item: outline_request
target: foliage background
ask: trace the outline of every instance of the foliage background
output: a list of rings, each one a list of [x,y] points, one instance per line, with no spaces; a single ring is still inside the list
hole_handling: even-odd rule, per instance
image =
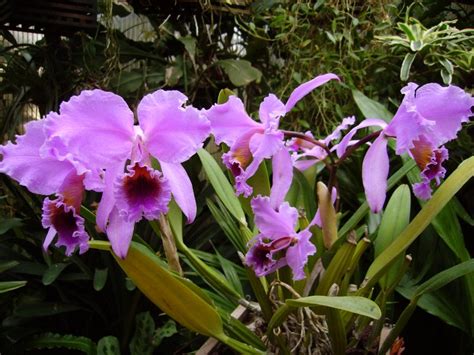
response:
[[[94,34],[77,33],[70,37],[48,36],[34,44],[17,43],[4,29],[0,55],[0,114],[2,140],[9,140],[22,131],[22,124],[31,119],[32,105],[43,115],[58,108],[59,103],[86,88],[100,88],[120,93],[133,108],[143,95],[159,88],[177,89],[186,93],[196,107],[208,107],[215,102],[220,89],[230,87],[243,99],[249,112],[256,112],[262,99],[271,91],[284,100],[295,86],[321,73],[334,72],[343,79],[342,85],[327,85],[313,93],[284,119],[284,128],[296,130],[310,130],[318,135],[325,135],[344,117],[351,115],[363,118],[353,97],[353,90],[357,90],[395,112],[400,99],[399,90],[405,83],[400,74],[406,56],[412,49],[392,43],[394,35],[404,40],[409,37],[397,24],[415,25],[417,19],[426,29],[448,20],[458,20],[447,25],[463,30],[473,23],[473,7],[462,2],[440,1],[360,1],[356,0],[308,1],[285,1],[261,0],[238,8],[230,6],[215,10],[198,3],[195,12],[182,12],[175,8],[145,7],[141,1],[99,2],[100,25]],[[45,254],[40,247],[45,234],[39,221],[41,201],[2,174],[0,189],[1,225],[0,262],[1,280],[25,280],[26,286],[0,295],[0,351],[14,354],[20,349],[40,347],[40,333],[70,334],[69,345],[97,342],[107,336],[116,336],[123,352],[180,353],[197,349],[204,340],[171,323],[130,284],[109,256],[93,251],[66,259],[60,249]],[[444,349],[448,353],[472,353],[473,339],[463,316],[466,287],[462,280],[442,290],[423,308],[436,317],[419,310],[404,334],[408,354]],[[247,293],[249,289],[237,255],[212,217],[205,201],[213,193],[200,177],[200,165],[194,158],[185,166],[191,173],[200,210],[197,222],[186,229],[186,243],[202,252],[202,257],[219,268]],[[444,81],[442,58],[452,63],[452,83],[467,89],[473,82],[473,31],[462,34],[457,43],[450,37],[425,47],[417,53],[405,79],[420,83]],[[411,250],[415,262],[401,287],[406,289],[435,273],[459,262],[459,256],[438,236],[439,231],[431,227]],[[472,182],[459,195],[460,204],[450,209],[465,218],[449,215],[459,248],[466,246],[472,256],[474,248],[472,238],[462,238],[472,234],[473,188]],[[344,186],[341,205],[348,215],[358,207],[363,197],[360,175],[361,157],[356,155],[340,170],[340,183]],[[467,124],[457,141],[451,143],[448,170],[473,153],[472,124]],[[149,30],[138,40],[128,38],[125,31],[115,29],[113,16],[124,16],[134,13],[149,24]],[[147,224],[139,226],[139,235],[157,248],[159,243]],[[397,315],[405,301],[401,295],[394,300],[393,315]],[[235,306],[223,297],[214,301],[230,310]],[[377,227],[377,221],[368,219],[369,229]],[[106,338],[100,345],[114,344],[114,339]],[[162,326],[171,337],[161,339]],[[187,276],[194,277],[194,271],[187,267]],[[217,250],[222,258],[212,255]]]

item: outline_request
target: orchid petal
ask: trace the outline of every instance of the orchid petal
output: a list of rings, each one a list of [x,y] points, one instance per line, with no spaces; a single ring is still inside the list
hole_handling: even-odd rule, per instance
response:
[[[285,106],[274,94],[270,94],[261,102],[259,109],[259,115],[260,121],[264,124],[266,128],[277,129],[279,124],[279,118],[286,114]]]
[[[286,195],[290,188],[293,176],[293,171],[292,160],[290,155],[288,151],[283,147],[274,155],[272,160],[273,174],[272,181],[273,179],[272,187],[270,195],[270,199],[271,205],[275,209],[282,204],[284,200]]]
[[[178,91],[169,91],[159,90],[155,92],[147,95],[139,103],[137,110],[140,127],[143,129],[145,146],[151,154],[159,160],[171,163],[180,163],[186,161],[202,147],[204,141],[208,136],[210,132],[210,124],[206,117],[198,110],[191,106],[182,107],[187,100],[187,97]]]
[[[170,185],[171,191],[176,202],[187,218],[187,223],[192,223],[196,216],[197,207],[192,184],[186,171],[181,164],[176,164],[160,162],[162,171],[164,175],[168,180]]]
[[[348,146],[350,145],[352,137],[356,134],[358,130],[364,128],[373,126],[377,126],[383,129],[387,126],[386,122],[380,119],[369,118],[364,120],[345,135],[336,148],[337,156],[340,157],[344,154]]]
[[[242,144],[247,138],[250,138],[248,145],[253,156],[253,160],[250,163],[236,178],[236,191],[238,195],[242,194],[246,197],[250,196],[252,192],[252,188],[247,184],[247,180],[253,176],[264,159],[270,158],[283,147],[283,133],[278,131],[263,134],[261,133],[255,133],[251,135],[244,135],[237,142],[242,140]],[[228,164],[232,163],[228,156],[225,157]],[[244,168],[244,164],[240,163],[240,168]],[[245,150],[241,151],[245,153]]]
[[[272,208],[269,197],[263,197],[259,195],[251,200],[251,205],[255,215],[255,223],[262,234],[269,238],[274,238],[293,235],[296,227],[298,217],[298,213],[296,209],[292,207],[286,202],[280,205],[278,211]]]
[[[249,142],[249,147],[252,154],[254,158],[260,158],[269,159],[280,150],[283,146],[283,133],[279,131],[275,131],[271,132],[266,132],[263,134],[259,133],[255,133],[251,138]]]
[[[432,194],[432,189],[428,180],[426,180],[419,183],[416,183],[412,185],[413,191],[416,197],[423,200],[427,200],[431,198]]]
[[[25,187],[30,191],[37,194],[49,195],[57,192],[66,176],[75,170],[74,166],[69,160],[60,161],[53,157],[46,157],[42,158],[40,155],[40,149],[45,141],[45,136],[43,130],[45,120],[28,122],[25,126],[25,134],[21,136],[17,136],[17,144],[10,143],[0,147],[0,152],[3,156],[0,166],[0,172],[5,173]]]
[[[459,87],[451,85],[447,87],[443,87],[436,83],[430,83],[417,88],[414,94],[414,102],[418,113],[425,119],[435,122],[436,126],[432,131],[430,136],[434,146],[439,146],[455,138],[458,132],[461,128],[461,123],[469,121],[469,117],[473,115],[471,108],[474,104],[474,98]]]
[[[47,251],[50,245],[57,233],[53,226],[49,227],[48,231],[42,246],[44,251]]]
[[[241,100],[235,96],[230,96],[227,102],[223,104],[216,104],[204,112],[211,124],[211,131],[215,138],[217,145],[223,142],[231,147],[244,132],[261,128],[263,129],[262,125],[251,119],[248,115]]]
[[[107,236],[111,244],[113,250],[116,255],[121,258],[125,259],[132,239],[135,222],[126,222],[119,214],[118,210],[115,207],[110,214],[109,223],[107,229]]]
[[[63,102],[60,107],[60,114],[56,119],[48,120],[45,126],[46,134],[54,141],[55,137],[63,142],[69,153],[85,162],[88,167],[107,167],[118,161],[129,157],[135,135],[133,125],[133,114],[124,100],[118,95],[100,90],[84,90],[79,96],[74,96],[67,102]]]
[[[76,209],[72,206],[67,204],[63,196],[59,195],[57,199],[53,200],[46,198],[43,203],[42,224],[44,228],[50,228],[42,247],[47,248],[56,234],[50,230],[57,232],[58,237],[55,244],[57,247],[66,246],[66,255],[70,256],[78,246],[81,253],[85,252],[88,248],[88,244],[89,236],[85,230],[84,224],[84,220],[81,216],[77,214]]]
[[[97,210],[96,217],[96,221],[97,225],[102,231],[106,231],[107,224],[109,216],[115,204],[114,189],[114,184],[118,176],[122,174],[123,172],[125,161],[123,161],[108,168],[105,172],[105,187],[100,201]]]
[[[324,143],[328,146],[331,142],[331,141],[340,139],[342,131],[347,129],[355,123],[355,116],[349,116],[351,117],[347,117],[342,120],[341,124],[336,127],[333,132],[324,139]]]
[[[362,177],[367,201],[372,212],[377,213],[381,211],[385,201],[387,185],[387,181],[389,170],[389,159],[387,151],[387,144],[388,142],[385,136],[381,134],[375,140],[369,148],[364,158],[362,168]]]
[[[324,84],[329,81],[334,79],[339,81],[340,80],[338,76],[329,72],[328,74],[319,75],[313,79],[298,86],[291,94],[286,104],[286,112],[289,112],[296,104],[300,100],[310,92],[316,88]]]
[[[286,253],[286,260],[293,273],[293,280],[300,280],[306,278],[304,268],[308,261],[308,256],[316,254],[316,247],[311,243],[310,239],[312,235],[309,231],[305,230],[298,233],[298,239],[295,245],[289,247]]]

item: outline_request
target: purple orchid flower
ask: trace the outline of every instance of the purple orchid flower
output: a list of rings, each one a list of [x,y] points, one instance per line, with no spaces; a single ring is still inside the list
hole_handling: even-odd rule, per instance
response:
[[[383,207],[385,199],[389,166],[389,159],[386,148],[389,136],[396,138],[396,153],[400,155],[407,153],[415,160],[421,171],[421,182],[413,185],[413,190],[416,196],[423,199],[431,198],[431,181],[435,180],[438,185],[445,172],[442,164],[448,157],[448,151],[442,146],[447,142],[455,138],[463,122],[467,122],[472,115],[471,108],[474,104],[474,98],[460,88],[452,85],[445,87],[432,83],[420,87],[416,84],[410,83],[400,91],[405,95],[396,114],[388,125],[384,121],[376,119],[367,119],[351,130],[343,139],[338,146],[337,151],[338,156],[342,155],[358,129],[371,126],[378,126],[382,128],[381,134],[377,137],[368,150],[363,161],[363,182],[367,200],[372,211],[378,213]]]
[[[49,121],[51,116],[39,121],[31,121],[25,125],[25,135],[17,136],[16,144],[8,143],[0,148],[3,158],[0,164],[0,171],[8,175],[32,192],[37,194],[48,195],[56,194],[54,201],[46,197],[43,204],[43,212],[42,221],[43,227],[49,229],[42,248],[47,249],[56,235],[58,236],[55,244],[57,247],[66,246],[66,255],[71,255],[77,247],[82,255],[87,249],[89,237],[84,227],[84,219],[78,214],[83,196],[85,174],[88,172],[83,165],[73,159],[68,155],[59,160],[53,153],[57,150],[46,151],[42,150],[46,137],[43,130],[45,123]]]
[[[124,100],[119,96],[112,93],[99,90],[84,91],[62,104],[57,119],[47,122],[46,131],[52,142],[57,140],[61,141],[64,149],[57,152],[79,157],[92,170],[103,176],[104,185],[103,194],[97,212],[97,225],[106,232],[115,253],[125,259],[133,233],[134,224],[142,218],[155,219],[162,213],[166,213],[172,195],[190,222],[194,220],[196,213],[196,204],[191,182],[185,170],[181,164],[195,154],[210,133],[210,126],[205,116],[192,106],[183,106],[188,98],[180,92],[159,90],[144,97],[138,105],[137,112],[139,125],[134,125],[134,115]],[[152,163],[152,157],[158,161],[161,171],[156,170]]]
[[[293,161],[293,166],[299,170],[303,171],[309,168],[315,164],[327,158],[328,152],[320,146],[299,138],[293,138],[288,143],[288,148],[294,152],[292,155]],[[337,126],[332,133],[325,138],[318,141],[328,147],[330,152],[335,151],[338,145],[333,143],[341,138],[342,131],[346,130],[355,123],[355,116],[344,118],[340,125]],[[310,131],[304,134],[311,138],[314,138]]]
[[[304,268],[308,260],[308,257],[316,252],[316,247],[309,241],[312,235],[309,228],[317,222],[316,216],[307,228],[297,233],[298,212],[296,208],[290,206],[287,202],[283,202],[291,183],[292,175],[291,171],[281,174],[274,174],[270,197],[258,196],[252,199],[251,205],[255,215],[255,223],[260,232],[253,240],[246,256],[246,265],[252,267],[258,277],[269,274],[281,267],[288,265],[292,269],[294,281],[305,278]],[[281,149],[273,158],[274,170],[279,165],[284,166],[291,165],[291,158],[285,149]]]
[[[340,80],[335,74],[330,73],[319,76],[297,87],[290,96],[285,105],[273,94],[268,95],[260,105],[259,114],[260,123],[251,119],[245,110],[243,102],[235,96],[231,96],[225,104],[217,104],[208,109],[205,113],[211,123],[211,129],[217,144],[224,143],[230,147],[230,151],[223,155],[223,162],[232,172],[235,177],[236,192],[247,197],[252,194],[252,188],[247,184],[247,180],[255,174],[261,162],[265,159],[269,159],[279,152],[284,149],[283,134],[279,129],[279,120],[295,106],[297,102],[314,89],[333,79]]]
[[[316,247],[311,243],[310,239],[312,235],[308,228],[298,232],[295,231],[298,219],[298,211],[286,202],[280,204],[276,210],[271,206],[270,198],[259,196],[252,199],[251,205],[255,215],[255,222],[260,232],[254,239],[252,244],[246,256],[246,264],[251,267],[259,277],[267,275],[279,268],[288,265],[292,270],[294,280],[300,280],[305,278],[304,268],[308,260],[308,257],[316,252]]]

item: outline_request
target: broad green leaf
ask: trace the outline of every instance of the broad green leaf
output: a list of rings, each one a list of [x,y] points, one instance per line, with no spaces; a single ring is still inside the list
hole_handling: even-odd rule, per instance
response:
[[[246,225],[245,215],[243,210],[231,184],[229,182],[219,166],[212,156],[204,149],[201,149],[197,152],[207,176],[216,193],[222,202],[229,211],[241,224]]]
[[[419,40],[411,41],[410,44],[410,49],[415,52],[418,51],[420,51],[424,46],[424,44],[422,40],[421,39]]]
[[[0,235],[4,234],[13,228],[20,227],[23,225],[22,220],[18,218],[9,218],[5,219],[1,219],[0,222]]]
[[[450,201],[433,220],[431,223],[435,230],[460,261],[465,261],[470,259],[469,251],[467,249],[464,241],[464,237],[462,229],[453,207],[452,201]]]
[[[49,349],[58,348],[74,350],[90,355],[96,355],[96,347],[94,342],[90,339],[85,337],[66,334],[59,334],[47,333],[36,336],[32,339],[27,341],[24,345],[24,348],[29,350],[34,349]]]
[[[145,247],[135,242],[132,242],[129,249],[126,259],[121,259],[114,255],[117,262],[128,276],[146,297],[171,317],[181,324],[189,329],[205,335],[220,338],[223,334],[223,329],[222,322],[216,310],[211,306],[190,288],[180,281],[169,271],[164,268],[161,261],[158,257]],[[93,248],[99,244],[105,245],[96,241],[91,241],[90,244]]]
[[[18,265],[19,265],[19,262],[14,260],[10,260],[12,261],[6,261],[0,262],[0,273],[5,271]]]
[[[17,317],[28,318],[53,316],[53,315],[81,310],[84,311],[84,308],[71,304],[47,302],[36,302],[38,303],[24,304],[15,308],[13,315]]]
[[[437,274],[419,286],[415,291],[415,297],[418,297],[426,293],[434,291],[444,286],[454,280],[460,277],[468,274],[474,272],[474,258],[454,266]]]
[[[176,238],[181,241],[183,240],[183,215],[181,210],[177,204],[174,199],[172,199],[169,205],[169,210],[167,216],[172,230]]]
[[[357,90],[352,90],[353,97],[357,105],[361,111],[365,118],[378,118],[382,119],[387,122],[391,121],[393,114],[389,111],[383,105],[376,101],[371,99],[366,96],[361,92]]]
[[[412,41],[416,40],[416,34],[413,32],[412,27],[402,22],[398,22],[397,25],[407,36],[410,41]]]
[[[336,253],[329,263],[329,265],[321,278],[316,290],[316,294],[326,296],[334,283],[341,285],[341,281],[344,275],[348,270],[350,266],[351,261],[356,248],[355,242],[350,236],[351,240],[348,240],[338,248]]]
[[[290,306],[295,307],[311,307],[320,306],[332,308],[366,316],[373,319],[378,319],[381,317],[381,313],[380,309],[376,303],[368,298],[357,296],[310,296],[297,299],[288,299],[285,303]]]
[[[149,312],[143,312],[136,315],[135,320],[135,331],[131,341],[129,345],[130,353],[133,355],[151,355],[154,349],[153,338],[155,330],[155,323]]]
[[[376,239],[374,240],[375,257],[381,254],[397,237],[408,224],[410,216],[411,199],[410,188],[406,185],[401,185],[393,193],[385,209]],[[398,270],[403,262],[403,256],[401,255],[398,261],[387,270],[386,275],[380,279],[380,283],[385,289],[393,283],[398,274]]]
[[[94,290],[99,291],[101,291],[105,285],[105,284],[107,280],[108,272],[108,268],[100,269],[96,268],[94,273],[93,284]]]
[[[2,281],[4,282],[0,282],[0,294],[3,293],[4,293],[20,288],[26,285],[27,281]]]
[[[439,292],[432,293],[428,293],[421,296],[417,303],[417,305],[428,313],[433,315],[441,319],[451,325],[469,333],[468,325],[463,317],[463,315],[450,298],[445,296]],[[397,287],[396,290],[407,299],[412,299],[415,293],[416,285],[411,287]]]
[[[410,52],[405,55],[405,56],[401,66],[400,73],[400,79],[403,81],[407,81],[409,77],[412,64],[416,56],[416,53],[412,53]]]
[[[118,339],[114,336],[107,336],[100,339],[97,345],[97,355],[120,355],[120,347]]]
[[[153,343],[155,347],[158,347],[165,338],[170,337],[177,333],[178,333],[178,331],[176,327],[176,323],[172,320],[169,320],[159,328],[155,330],[155,332],[153,336]]]
[[[235,95],[236,95],[233,91],[227,88],[220,90],[217,101],[218,104],[223,104],[227,102],[229,97]]]
[[[42,279],[42,283],[45,285],[49,285],[53,283],[61,273],[69,264],[63,263],[59,263],[55,264],[52,264],[46,271],[43,275]]]
[[[184,46],[190,57],[194,64],[196,49],[196,42],[197,42],[196,38],[192,37],[193,36],[187,35],[189,36],[181,37],[178,39]]]
[[[236,86],[243,86],[255,81],[258,83],[260,82],[262,74],[259,70],[253,67],[249,61],[244,60],[228,59],[223,60],[219,60],[216,64],[220,65],[229,77],[230,81]]]
[[[390,246],[378,256],[370,266],[366,276],[369,281],[367,287],[371,286],[381,275],[386,267],[393,263],[396,258],[404,252],[416,239],[431,222],[434,218],[459,190],[474,174],[474,156],[461,163],[458,167],[435,192],[430,200],[426,203],[418,214]]]

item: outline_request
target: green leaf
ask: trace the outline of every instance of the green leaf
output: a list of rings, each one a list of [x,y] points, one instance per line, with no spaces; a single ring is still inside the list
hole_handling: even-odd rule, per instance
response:
[[[153,343],[155,347],[158,347],[165,338],[173,336],[173,335],[178,333],[178,331],[176,327],[176,323],[172,320],[168,320],[164,325],[159,328],[155,330],[155,332],[153,336]]]
[[[96,355],[96,347],[94,343],[91,339],[82,336],[55,334],[51,333],[48,333],[37,336],[29,341],[25,344],[25,349],[46,349],[61,348],[80,351],[86,354],[92,355]]]
[[[409,187],[406,185],[401,185],[395,190],[390,199],[384,212],[377,236],[374,242],[375,252],[375,257],[381,254],[395,239],[409,223],[411,202],[411,196]],[[384,277],[380,279],[381,286],[386,289],[392,284],[397,276],[398,271],[403,261],[403,256],[400,256],[400,259],[393,265],[389,269]]]
[[[242,286],[236,270],[234,269],[233,264],[232,262],[225,258],[216,250],[215,249],[215,253],[218,258],[219,261],[226,277],[226,278],[232,287],[242,298],[244,294]]]
[[[93,284],[94,290],[99,291],[101,291],[105,285],[105,284],[107,280],[108,272],[108,268],[100,269],[96,268],[94,273]]]
[[[411,41],[410,44],[410,49],[415,52],[418,51],[420,51],[424,46],[424,44],[422,40],[421,39],[419,40]]]
[[[443,294],[439,292],[423,294],[418,301],[417,305],[428,313],[440,318],[448,324],[458,328],[469,334],[469,326],[464,318],[461,311],[449,296],[447,297]],[[402,295],[409,300],[413,298],[417,286],[408,287],[402,286],[395,289]]]
[[[453,201],[450,201],[433,220],[431,223],[435,230],[446,244],[460,261],[465,261],[470,259],[469,251],[467,249],[464,241],[464,237],[462,229],[453,206]]]
[[[414,41],[416,40],[416,36],[414,32],[412,30],[411,26],[407,25],[406,23],[400,22],[397,25],[407,36],[410,41]]]
[[[139,70],[125,71],[121,72],[116,76],[112,78],[110,84],[114,89],[116,91],[122,95],[125,96],[137,91],[145,83],[145,79],[144,75],[143,70]]]
[[[219,206],[216,206],[210,199],[206,199],[206,203],[214,219],[219,225],[231,243],[233,244],[234,248],[244,254],[246,253],[247,249],[245,243],[239,230],[234,219],[220,201],[218,201]]]
[[[237,59],[227,59],[223,60],[219,60],[216,64],[220,65],[229,77],[230,81],[236,86],[243,86],[247,85],[253,81],[260,82],[262,74],[259,70],[253,67],[249,61]]]
[[[26,285],[27,281],[3,281],[5,282],[0,282],[0,294],[3,293],[9,292],[16,289],[20,288]]]
[[[118,339],[114,336],[107,336],[100,339],[97,345],[97,355],[120,355],[120,347]]]
[[[443,68],[440,72],[441,78],[442,76],[443,83],[447,85],[450,85],[452,81],[452,74],[447,71]]]
[[[434,291],[442,287],[456,279],[460,277],[468,274],[474,272],[474,258],[454,266],[437,274],[419,286],[415,291],[414,297],[418,297],[426,293]]]
[[[407,53],[405,56],[401,66],[400,73],[400,79],[403,81],[407,81],[409,77],[412,64],[416,56],[416,53]]]
[[[418,214],[390,246],[379,255],[370,266],[366,277],[369,281],[366,288],[371,286],[381,275],[386,267],[395,261],[397,257],[403,253],[416,239],[431,222],[434,218],[450,200],[455,194],[474,174],[474,156],[461,163],[458,167],[446,180],[433,195],[431,199],[426,203]]]
[[[361,111],[365,118],[378,118],[382,119],[387,122],[391,122],[390,121],[394,115],[389,111],[383,105],[376,101],[371,99],[366,96],[361,92],[357,90],[352,90],[353,97],[357,105]]]
[[[153,342],[153,338],[155,330],[155,323],[149,312],[143,312],[136,315],[135,320],[135,331],[131,341],[129,345],[130,351],[132,355],[152,355],[155,345]]]
[[[36,302],[38,303],[24,304],[14,309],[13,315],[15,316],[25,318],[44,317],[81,310],[84,311],[84,308],[71,304],[47,302]]]
[[[196,49],[196,47],[197,39],[189,35],[188,36],[182,37],[181,36],[178,40],[182,43],[183,43],[186,50],[190,56],[190,57],[194,64]]]
[[[2,235],[9,231],[9,230],[14,228],[21,227],[22,225],[22,220],[18,218],[9,218],[5,219],[1,219],[0,222],[0,235]]]
[[[181,281],[172,273],[164,268],[162,260],[143,245],[137,243],[132,241],[126,259],[121,259],[113,254],[117,262],[127,275],[148,299],[171,317],[184,326],[191,330],[208,336],[212,336],[219,339],[224,336],[222,322],[216,310],[199,295]],[[105,245],[110,248],[110,244],[100,241],[89,241],[91,248],[104,248]]]
[[[8,261],[0,262],[0,273],[5,271],[16,266],[20,264],[18,261],[12,260],[13,261]]]
[[[243,225],[247,225],[244,212],[236,195],[233,188],[222,171],[220,167],[211,155],[205,149],[201,149],[197,152],[207,176],[216,193],[222,202],[232,215]]]
[[[52,264],[46,271],[43,275],[42,279],[42,283],[45,285],[49,285],[53,283],[61,273],[69,264],[63,263],[59,263],[55,264]]]
[[[297,299],[288,299],[285,303],[290,306],[295,307],[312,307],[319,306],[332,308],[366,316],[373,319],[378,319],[381,317],[381,313],[380,309],[376,303],[368,298],[357,296],[310,296]]]
[[[235,96],[236,94],[231,90],[227,88],[226,88],[219,91],[217,102],[219,104],[223,104],[227,102],[229,97],[231,96]]]

